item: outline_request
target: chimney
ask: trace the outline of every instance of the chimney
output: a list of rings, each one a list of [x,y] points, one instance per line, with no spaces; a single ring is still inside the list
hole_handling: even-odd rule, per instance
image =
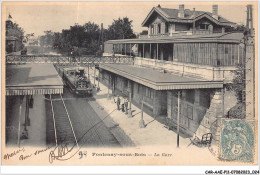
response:
[[[178,16],[180,18],[184,18],[184,4],[180,4],[182,5],[179,5],[179,9]]]
[[[158,7],[161,8],[160,4],[158,4]]]
[[[190,18],[195,18],[195,8],[193,8],[193,12]]]
[[[218,20],[218,5],[213,5],[212,8],[212,17]]]

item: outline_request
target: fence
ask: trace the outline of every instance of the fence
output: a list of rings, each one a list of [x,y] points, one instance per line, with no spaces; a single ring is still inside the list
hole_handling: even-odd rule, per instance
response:
[[[84,65],[91,64],[110,63],[132,64],[133,64],[133,57],[127,56],[107,56],[101,57],[91,56],[87,56],[73,57],[65,56],[45,55],[9,55],[7,56],[6,57],[6,64],[18,64],[33,63],[48,64],[46,63],[52,64],[52,63],[60,65],[70,65],[77,64]]]

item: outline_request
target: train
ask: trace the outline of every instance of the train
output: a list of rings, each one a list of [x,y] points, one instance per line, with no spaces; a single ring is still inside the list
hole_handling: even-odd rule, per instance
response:
[[[70,90],[71,91],[77,95],[88,96],[93,96],[93,91],[94,87],[91,82],[89,78],[85,75],[85,71],[84,68],[80,67],[71,67],[67,68],[63,68],[62,77],[63,80],[65,84]]]

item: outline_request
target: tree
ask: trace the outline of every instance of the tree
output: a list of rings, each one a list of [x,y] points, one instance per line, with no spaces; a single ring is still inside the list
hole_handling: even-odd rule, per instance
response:
[[[241,119],[245,118],[245,104],[243,100],[245,100],[244,98],[245,92],[244,94],[245,88],[245,65],[244,63],[242,64],[238,64],[236,70],[232,71],[234,75],[234,77],[232,81],[232,83],[227,85],[227,89],[230,90],[234,91],[238,101],[237,104],[228,111],[228,117],[231,118],[237,118]]]
[[[10,43],[6,42],[6,50],[9,54],[10,53],[14,51],[21,51],[19,50],[23,49],[24,45],[23,46],[24,31],[18,24],[14,22],[14,24],[12,21],[8,20],[7,22],[6,20],[6,37],[14,37],[16,41],[14,42],[16,43]],[[16,50],[13,50],[14,49]]]
[[[109,26],[107,33],[107,39],[123,39],[136,38],[136,35],[133,33],[132,24],[133,21],[128,18],[129,17],[124,17],[123,19],[119,18],[116,20],[114,20],[111,26]]]
[[[40,36],[40,45],[43,46],[48,46],[49,47],[53,45],[53,39],[54,33],[50,30],[46,30],[48,31],[44,31],[45,35]]]

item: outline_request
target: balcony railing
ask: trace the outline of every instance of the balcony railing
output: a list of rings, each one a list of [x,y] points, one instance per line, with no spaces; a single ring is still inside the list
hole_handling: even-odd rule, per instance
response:
[[[233,75],[232,71],[236,69],[234,66],[226,67],[216,67],[208,65],[199,65],[169,61],[159,60],[147,58],[140,58],[136,57],[134,63],[134,65],[144,67],[148,67],[158,69],[162,69],[175,74],[179,74],[180,76],[184,76],[201,79],[213,81],[222,81],[222,80],[226,83],[231,81],[233,79]]]
[[[197,30],[193,31],[190,30],[186,31],[175,31],[171,33],[167,33],[153,34],[148,35],[153,38],[161,37],[170,36],[175,36],[190,35],[199,35],[206,34],[204,35],[212,34],[212,31],[206,30]],[[149,36],[147,35],[144,35],[140,36],[140,38],[146,38]]]
[[[91,64],[110,63],[133,64],[133,58],[129,56],[105,56],[101,57],[91,56],[71,57],[65,56],[43,55],[7,55],[6,58],[6,64],[21,64],[30,63],[49,64],[68,65],[86,65]]]
[[[150,34],[150,37],[156,38],[157,37],[162,37],[169,36],[169,33],[162,33],[158,34]]]

